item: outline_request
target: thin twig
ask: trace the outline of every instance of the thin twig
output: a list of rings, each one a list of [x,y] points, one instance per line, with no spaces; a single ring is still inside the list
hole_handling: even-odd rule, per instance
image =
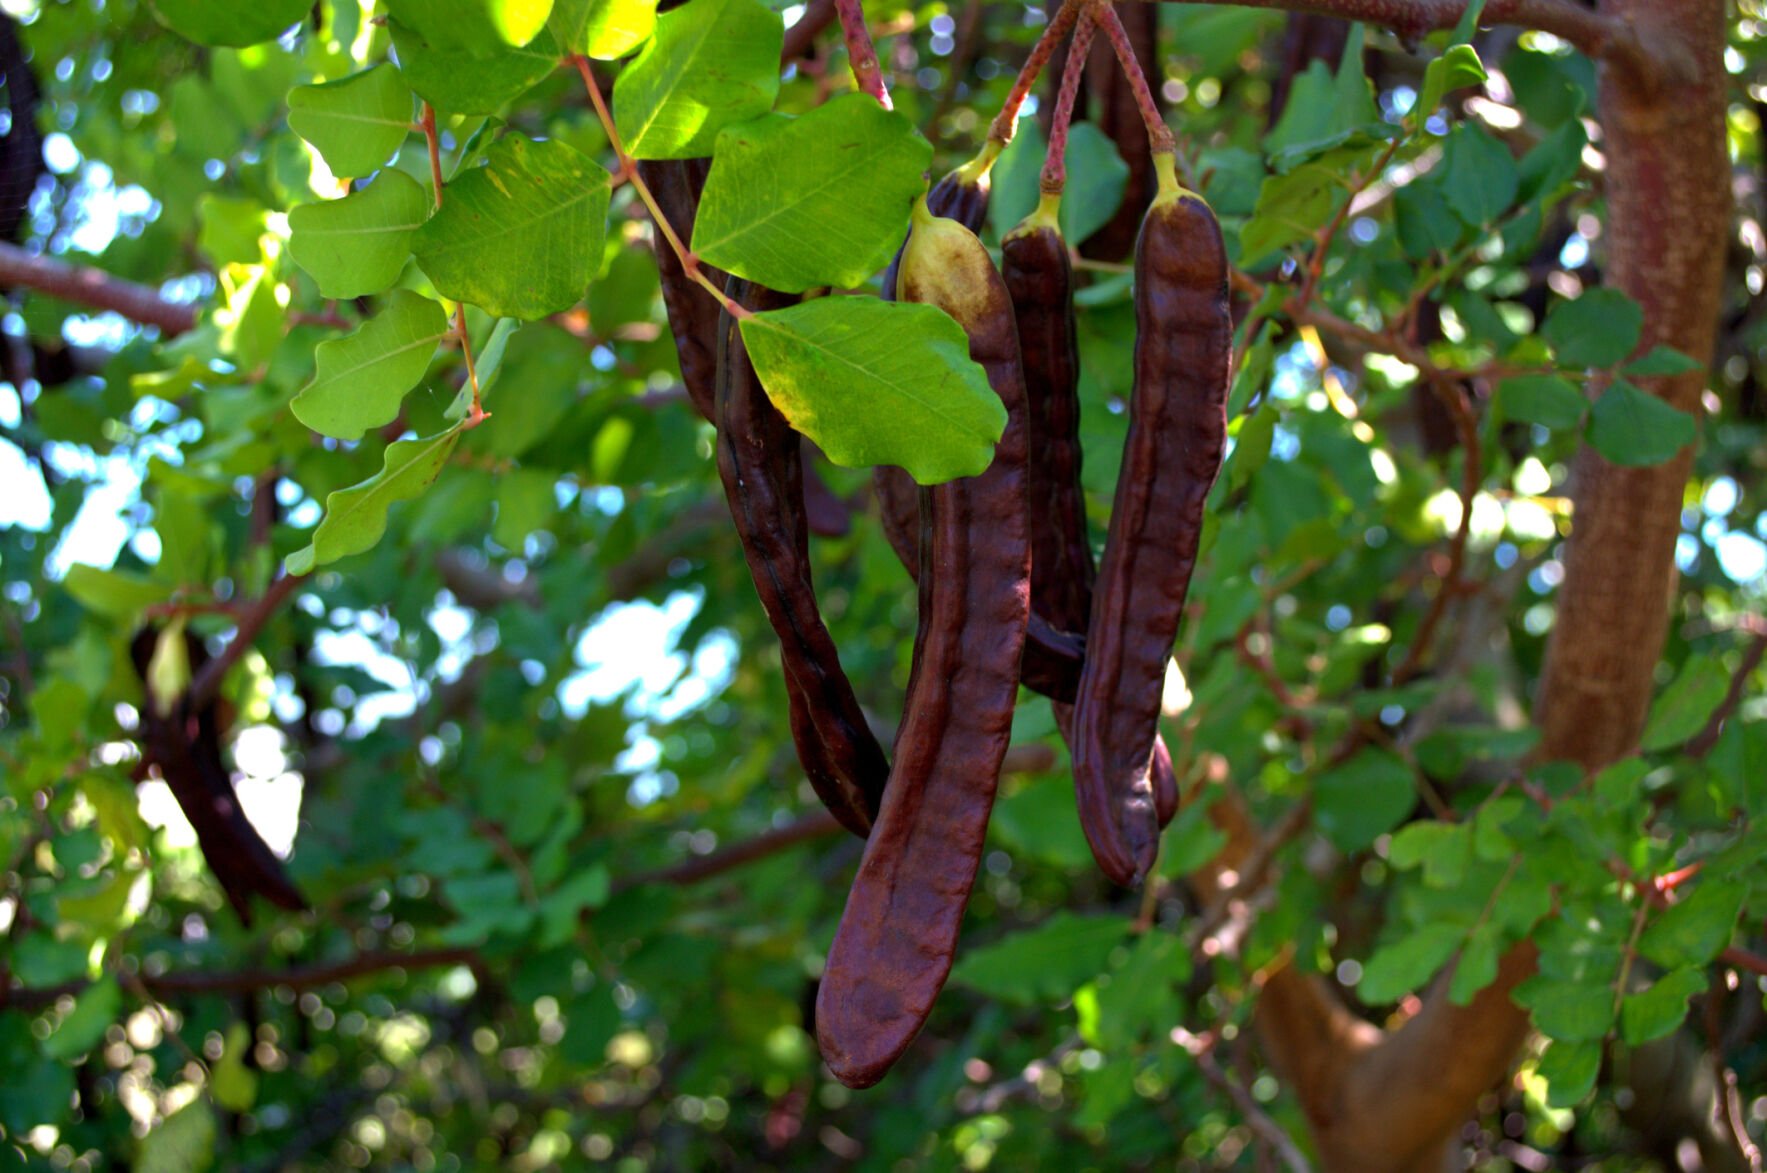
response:
[[[1716,745],[1725,723],[1734,715],[1746,693],[1749,680],[1767,655],[1767,631],[1756,630],[1743,653],[1742,659],[1732,676],[1725,695],[1702,729],[1686,743],[1685,754],[1694,759],[1703,758]]]
[[[611,147],[620,163],[615,181],[630,183],[680,262],[684,274],[710,293],[731,315],[739,320],[751,316],[751,311],[726,295],[705,273],[696,256],[682,241],[676,230],[661,209],[639,172],[634,158],[626,151],[587,58],[581,55],[574,55],[572,60],[580,75]]]
[[[468,947],[448,947],[414,951],[410,953],[378,952],[364,953],[339,961],[281,968],[257,968],[229,971],[192,970],[155,976],[143,974],[138,977],[139,988],[157,999],[191,995],[240,993],[280,987],[303,990],[393,969],[417,969],[456,965],[477,965],[477,953]],[[0,988],[0,1007],[31,1010],[52,1004],[61,997],[76,995],[91,983],[83,980],[50,987],[11,990]]]
[[[466,322],[464,304],[457,301],[454,316],[454,329],[462,354],[471,392],[471,403],[466,417],[461,426],[465,429],[476,427],[490,416],[482,407],[481,392]],[[425,101],[422,109],[421,124],[426,141],[431,172],[435,208],[439,211],[443,205],[444,185],[440,157],[439,136],[433,107]]]
[[[786,30],[782,46],[781,59],[782,63],[792,62],[804,56],[813,48],[816,36],[833,20],[835,13],[834,0],[811,0],[796,23]]]
[[[1218,1045],[1218,1036],[1212,1032],[1205,1036],[1197,1036],[1179,1026],[1173,1030],[1171,1038],[1193,1058],[1205,1080],[1222,1093],[1233,1103],[1253,1132],[1277,1153],[1291,1173],[1311,1173],[1311,1166],[1287,1132],[1263,1108],[1240,1081],[1233,1079],[1219,1063],[1214,1053]]]
[[[234,635],[222,652],[197,671],[192,680],[189,691],[189,705],[192,711],[196,711],[213,699],[228,670],[248,651],[268,621],[291,595],[307,580],[307,576],[284,574],[277,578],[256,602],[240,612]]]

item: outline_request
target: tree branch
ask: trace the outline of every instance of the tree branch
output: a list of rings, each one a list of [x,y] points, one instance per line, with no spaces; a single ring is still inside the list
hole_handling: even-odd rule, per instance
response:
[[[22,287],[45,293],[86,307],[114,312],[138,324],[157,327],[166,337],[182,334],[193,328],[199,315],[196,306],[167,300],[156,289],[119,278],[94,267],[73,264],[48,256],[37,255],[12,244],[0,241],[0,287]]]
[[[132,982],[158,999],[181,995],[242,993],[271,988],[307,989],[394,969],[418,969],[478,964],[477,951],[468,947],[447,947],[403,953],[383,952],[363,953],[343,960],[277,969],[260,968],[213,972],[199,970],[152,976],[141,974]],[[90,983],[81,981],[50,987],[22,989],[0,989],[0,1008],[29,1011],[48,1006],[62,997],[76,995]]]
[[[1647,46],[1629,22],[1566,0],[1489,0],[1481,16],[1481,24],[1508,24],[1528,27],[1560,37],[1592,58],[1613,62],[1639,82],[1688,73],[1691,67],[1673,56],[1673,46],[1655,40]],[[1305,12],[1374,24],[1389,28],[1407,40],[1416,40],[1431,32],[1453,28],[1465,14],[1469,0],[1229,0],[1237,6]],[[1164,0],[1179,3],[1198,3],[1204,0]]]
[[[307,578],[284,574],[273,582],[260,599],[241,614],[234,635],[224,650],[200,669],[192,680],[189,692],[189,703],[193,710],[199,708],[214,696],[226,673],[252,645],[270,618]]]

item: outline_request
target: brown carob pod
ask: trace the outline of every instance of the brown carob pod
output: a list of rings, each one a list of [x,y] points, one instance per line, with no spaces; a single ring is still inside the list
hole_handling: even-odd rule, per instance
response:
[[[1138,883],[1153,862],[1159,841],[1150,767],[1167,667],[1200,540],[1206,499],[1220,468],[1225,442],[1232,341],[1227,259],[1218,223],[1204,199],[1178,185],[1171,152],[1157,152],[1160,191],[1144,220],[1135,255],[1136,338],[1130,420],[1098,584],[1093,599],[1075,719],[1074,770],[1082,823],[1096,860],[1108,877],[1122,884]]]
[[[792,698],[792,728],[801,761],[818,795],[842,824],[862,837],[870,831],[889,773],[888,758],[872,733],[840,663],[838,651],[818,611],[808,553],[808,528],[799,437],[768,398],[747,355],[736,319],[724,312],[717,337],[716,372],[717,457],[720,474],[753,581],[780,644],[786,686]],[[797,299],[731,277],[727,295],[749,309],[765,310],[789,304]]]
[[[919,1033],[949,972],[964,911],[977,871],[1002,761],[1009,744],[1021,646],[1029,614],[1030,530],[1025,483],[1025,413],[1018,343],[1005,287],[979,239],[954,221],[932,217],[923,199],[916,206],[914,233],[900,272],[902,298],[938,305],[959,321],[969,334],[971,357],[981,364],[1007,409],[1008,424],[986,472],[922,490],[920,616],[915,657],[888,787],[827,960],[817,999],[816,1026],[822,1055],[837,1078],[850,1087],[869,1086],[879,1080]]]
[[[708,420],[715,420],[714,387],[720,307],[684,271],[679,258],[658,228],[653,228],[653,245],[668,322],[674,338],[684,385],[696,409]],[[703,158],[667,160],[642,160],[637,163],[639,175],[674,232],[683,242],[690,240],[700,198],[712,160]],[[707,265],[701,268],[712,281],[721,285],[726,279],[725,274]]]
[[[1025,373],[1030,451],[1029,493],[1033,528],[1032,598],[1034,611],[1058,630],[1085,631],[1096,569],[1087,528],[1084,493],[1080,478],[1082,454],[1078,384],[1079,367],[1070,254],[1056,219],[1060,196],[1044,194],[1037,210],[1005,236],[1002,247],[1002,274],[1013,305]]]
[[[1070,254],[1058,222],[1059,195],[1044,193],[1037,210],[1006,235],[1002,248],[1002,273],[1013,303],[1026,379],[1030,449],[1028,479],[1033,525],[1032,624],[1023,659],[1023,684],[1053,698],[1058,729],[1071,746],[1072,714],[1084,642],[1069,633],[1086,630],[1097,571],[1088,530],[1083,484],[1078,385],[1079,367]],[[1160,827],[1168,826],[1178,807],[1178,790],[1169,752],[1162,739],[1156,739],[1152,777]]]

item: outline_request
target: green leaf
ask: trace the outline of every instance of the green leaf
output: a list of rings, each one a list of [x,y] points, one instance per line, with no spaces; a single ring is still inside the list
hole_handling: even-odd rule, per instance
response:
[[[1525,375],[1500,380],[1497,389],[1497,404],[1504,420],[1539,424],[1553,430],[1564,430],[1580,425],[1589,405],[1580,391],[1568,380],[1558,375]]]
[[[492,43],[489,55],[470,49],[449,49],[432,43],[398,20],[388,22],[401,71],[409,87],[442,114],[492,115],[557,69],[562,55],[551,31],[543,30],[522,48]]]
[[[1160,872],[1171,877],[1189,876],[1217,857],[1228,841],[1228,835],[1215,824],[1208,814],[1211,803],[1206,801],[1192,801],[1180,811],[1166,830],[1159,858]]]
[[[1495,929],[1489,923],[1476,929],[1469,935],[1456,962],[1449,988],[1450,1003],[1459,1006],[1467,1006],[1479,992],[1491,985],[1496,979],[1499,966],[1499,943]]]
[[[1404,820],[1416,803],[1413,775],[1404,761],[1386,750],[1364,749],[1345,763],[1318,776],[1314,790],[1318,825],[1325,836],[1346,853],[1360,850]]]
[[[1584,291],[1577,299],[1557,301],[1551,308],[1540,332],[1552,348],[1559,365],[1572,368],[1605,368],[1620,362],[1638,346],[1643,319],[1641,306],[1620,291],[1605,286]]]
[[[1693,417],[1623,379],[1616,379],[1593,405],[1587,431],[1588,442],[1613,464],[1632,467],[1652,466],[1667,461],[1696,439],[1696,429]]]
[[[951,972],[951,982],[976,990],[989,997],[1021,1005],[1032,1005],[1071,997],[1077,987],[1106,968],[1110,954],[1125,938],[1128,922],[1116,916],[1084,917],[1062,910],[1037,927],[1012,934],[993,944],[966,951]]]
[[[1548,1086],[1547,1103],[1549,1107],[1564,1109],[1577,1105],[1592,1092],[1600,1070],[1602,1047],[1599,1042],[1569,1042],[1553,1041],[1544,1052],[1535,1070]]]
[[[1556,1040],[1574,1041],[1595,1041],[1604,1038],[1614,1023],[1614,992],[1610,984],[1582,984],[1535,976],[1518,987],[1514,996],[1516,1002],[1532,1011],[1535,1024],[1543,1033]]]
[[[289,212],[290,237],[289,250],[293,259],[317,281],[322,297],[343,299],[379,293],[394,283],[410,255],[412,235],[430,214],[431,197],[416,181],[401,171],[385,170],[367,187],[342,199],[298,206]]]
[[[315,351],[316,375],[289,404],[296,417],[316,432],[339,439],[354,440],[396,418],[403,396],[421,379],[450,324],[439,303],[406,290],[395,290],[381,312],[347,336],[319,344]]]
[[[1492,136],[1477,122],[1465,121],[1457,124],[1446,143],[1444,163],[1446,196],[1452,209],[1470,228],[1488,225],[1497,219],[1516,198],[1519,183],[1516,164],[1507,146]]]
[[[534,142],[513,132],[492,146],[486,165],[459,176],[447,185],[441,208],[417,233],[412,245],[419,266],[444,296],[481,307],[497,316],[534,320],[569,308],[580,301],[601,259],[610,194],[609,173],[585,156],[559,141]]]
[[[290,575],[309,574],[314,568],[372,548],[384,535],[390,505],[419,496],[440,474],[462,433],[460,424],[434,436],[396,442],[386,449],[382,471],[358,485],[331,493],[327,499],[325,515],[308,545],[288,557],[284,566]]]
[[[1423,926],[1396,941],[1377,950],[1368,960],[1356,988],[1359,999],[1372,1004],[1390,1003],[1425,984],[1457,949],[1465,938],[1464,926],[1436,923]]]
[[[904,237],[913,201],[923,190],[932,148],[904,116],[884,109],[864,94],[845,94],[798,117],[774,115],[727,129],[721,133],[693,232],[692,248],[706,262],[774,289],[798,293],[821,285],[854,288],[886,263]]]
[[[622,71],[613,89],[612,108],[616,128],[627,150],[638,159],[692,158],[708,155],[723,128],[756,118],[771,110],[778,90],[783,34],[781,17],[758,0],[694,0],[681,8],[656,18],[656,33],[648,46]]]
[[[1430,61],[1426,68],[1422,90],[1410,116],[1419,127],[1434,114],[1446,94],[1460,88],[1482,84],[1489,77],[1475,49],[1469,44],[1457,44],[1450,47],[1442,56]]]
[[[1689,998],[1707,988],[1704,972],[1696,967],[1684,967],[1667,972],[1643,992],[1626,995],[1622,1001],[1620,1020],[1622,1038],[1628,1045],[1637,1046],[1669,1034],[1680,1026],[1687,1013]]]
[[[1659,345],[1654,347],[1643,357],[1633,361],[1620,368],[1622,374],[1635,378],[1679,375],[1703,369],[1703,365],[1688,355],[1671,347]]]
[[[256,1101],[259,1079],[257,1072],[246,1066],[244,1058],[253,1045],[250,1029],[243,1021],[235,1021],[227,1029],[223,1053],[210,1070],[212,1092],[217,1105],[233,1112],[248,1112]]]
[[[1450,889],[1457,888],[1464,878],[1472,857],[1472,835],[1468,825],[1433,822],[1420,822],[1409,825],[1396,833],[1389,849],[1389,857],[1395,867],[1408,868],[1421,864],[1425,884],[1431,888]]]
[[[613,60],[628,55],[652,36],[657,24],[656,0],[555,0],[549,26],[562,47],[568,52],[581,53],[594,59]]]
[[[96,613],[116,617],[133,617],[149,606],[166,601],[177,588],[175,584],[155,582],[124,571],[108,570],[81,564],[69,566],[62,584],[70,595],[88,609]]]
[[[1349,198],[1342,179],[1332,168],[1317,164],[1308,164],[1285,174],[1272,174],[1263,181],[1253,216],[1241,227],[1239,239],[1239,261],[1249,266],[1285,247],[1307,240],[1330,219],[1340,202]]]
[[[518,47],[528,44],[546,24],[553,8],[553,0],[384,0],[389,16],[416,31],[437,48],[488,56],[502,46]]]
[[[334,175],[342,177],[363,177],[377,170],[399,149],[412,129],[413,96],[394,66],[383,63],[362,72],[330,83],[300,86],[288,92],[289,127],[317,149]]]
[[[1454,213],[1439,184],[1424,179],[1398,189],[1394,196],[1395,229],[1406,256],[1415,260],[1425,259],[1437,253],[1451,251],[1460,241],[1466,229]]]
[[[539,469],[518,469],[503,477],[498,485],[497,514],[492,537],[509,551],[520,552],[528,535],[541,528],[558,510],[556,490],[557,474]]]
[[[115,978],[107,976],[89,986],[78,996],[73,1007],[60,1021],[53,1032],[42,1044],[43,1053],[56,1061],[69,1062],[94,1049],[102,1042],[105,1031],[120,1014],[122,1002],[121,990]]]
[[[207,1100],[199,1096],[163,1120],[140,1140],[135,1168],[140,1173],[202,1173],[213,1165],[217,1123]]]
[[[310,0],[256,0],[252,3],[218,3],[214,0],[150,0],[150,6],[159,22],[193,42],[213,46],[243,47],[274,39],[313,10]]]
[[[1674,680],[1653,703],[1640,743],[1642,749],[1655,752],[1679,746],[1700,732],[1724,698],[1730,683],[1730,674],[1715,656],[1695,654],[1685,662]]]
[[[1708,963],[1727,947],[1748,891],[1746,885],[1714,877],[1702,878],[1693,892],[1650,921],[1639,940],[1638,950],[1641,955],[1667,969]]]
[[[1005,409],[980,366],[969,357],[968,339],[956,321],[935,306],[839,296],[755,315],[741,321],[741,335],[770,398],[796,429],[814,440],[835,463],[851,468],[883,463],[901,466],[923,485],[978,474],[988,467],[1006,423]]]

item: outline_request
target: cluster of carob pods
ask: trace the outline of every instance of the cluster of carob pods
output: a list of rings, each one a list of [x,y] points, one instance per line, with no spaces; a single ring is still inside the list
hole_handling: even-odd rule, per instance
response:
[[[1155,860],[1160,830],[1179,804],[1172,762],[1157,728],[1166,671],[1201,534],[1205,500],[1222,463],[1232,346],[1227,261],[1219,226],[1205,201],[1177,183],[1174,153],[1154,144],[1160,188],[1142,223],[1133,266],[1137,334],[1129,429],[1101,564],[1095,566],[1080,478],[1078,370],[1070,254],[1055,217],[1059,188],[1004,238],[1002,272],[975,234],[985,217],[992,150],[938,182],[915,206],[910,238],[884,277],[884,296],[938,305],[958,321],[1009,418],[992,463],[983,474],[920,488],[899,468],[879,468],[874,483],[889,541],[918,584],[919,617],[902,720],[889,756],[870,729],[818,609],[809,560],[801,439],[769,400],[744,350],[736,321],[688,281],[670,249],[658,248],[664,294],[688,392],[717,430],[718,466],[754,582],[781,645],[796,750],[814,789],[838,820],[867,842],[820,984],[815,1024],[822,1055],[837,1078],[853,1088],[877,1083],[920,1031],[946,978],[979,862],[1020,684],[1049,696],[1071,753],[1081,824],[1101,871],[1117,884],[1138,885]],[[705,160],[641,163],[643,179],[677,230],[691,225],[707,164]],[[778,308],[792,298],[719,274],[734,302],[755,310]]]

